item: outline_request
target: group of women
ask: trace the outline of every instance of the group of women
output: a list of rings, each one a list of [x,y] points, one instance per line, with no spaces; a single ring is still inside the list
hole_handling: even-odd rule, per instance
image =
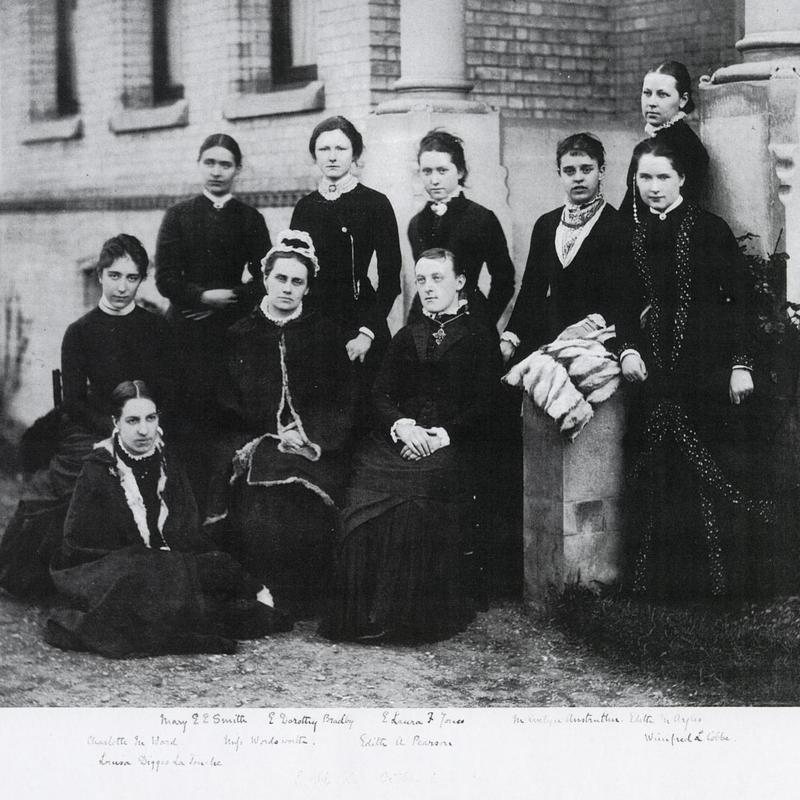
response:
[[[419,143],[418,164],[428,203],[408,224],[417,291],[406,325],[392,339],[386,319],[400,291],[401,254],[396,219],[386,196],[359,183],[351,168],[364,151],[361,135],[347,119],[332,116],[315,127],[308,148],[320,172],[319,188],[298,201],[290,224],[273,245],[262,216],[230,194],[243,160],[237,143],[224,133],[208,137],[199,150],[203,193],[166,211],[156,247],[156,286],[170,301],[169,324],[135,306],[134,298],[149,261],[138,240],[123,233],[105,243],[96,267],[103,294],[98,307],[68,328],[63,347],[64,401],[58,447],[0,542],[0,585],[19,594],[52,580],[60,596],[45,633],[51,644],[114,655],[173,650],[230,651],[237,640],[290,627],[286,611],[320,613],[325,637],[366,642],[438,640],[462,629],[474,615],[476,527],[494,501],[488,488],[501,460],[493,441],[518,422],[498,411],[502,372],[588,316],[616,327],[615,353],[632,398],[627,446],[631,478],[625,587],[651,597],[728,595],[741,591],[750,519],[767,513],[737,482],[737,468],[748,459],[735,443],[746,416],[736,414],[753,389],[746,295],[736,242],[725,222],[697,206],[709,157],[683,118],[692,110],[690,76],[678,62],[665,62],[646,74],[641,95],[647,136],[633,151],[627,193],[619,213],[602,196],[605,151],[596,136],[578,132],[559,143],[556,162],[567,201],[535,222],[522,285],[506,329],[498,336],[497,324],[514,292],[514,268],[497,216],[463,195],[468,172],[461,139],[443,130],[431,130]],[[484,266],[491,281],[487,295],[477,285]]]

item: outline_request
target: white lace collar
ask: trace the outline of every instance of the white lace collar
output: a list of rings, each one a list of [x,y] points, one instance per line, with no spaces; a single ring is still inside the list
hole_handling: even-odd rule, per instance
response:
[[[685,112],[680,111],[666,122],[659,125],[646,124],[644,129],[646,134],[650,137],[654,137],[659,131],[670,127],[683,119],[687,116]]]
[[[302,301],[298,306],[291,314],[285,317],[277,317],[271,314],[268,309],[268,296],[264,295],[260,304],[260,310],[268,320],[277,325],[282,326],[291,321],[300,317],[303,310],[303,306]]]
[[[111,305],[102,294],[98,303],[98,308],[105,313],[111,316],[124,316],[133,312],[135,307],[135,297],[129,304],[122,308],[118,309]]]
[[[341,195],[351,191],[358,185],[359,181],[352,173],[348,173],[339,180],[335,182],[325,177],[321,178],[318,184],[318,192],[327,200],[337,200]]]
[[[203,194],[213,205],[215,209],[220,210],[234,197],[230,192],[223,196],[214,195],[204,189]]]

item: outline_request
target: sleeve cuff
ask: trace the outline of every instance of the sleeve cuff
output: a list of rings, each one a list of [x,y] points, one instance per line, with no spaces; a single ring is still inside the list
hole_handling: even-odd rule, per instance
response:
[[[500,339],[502,341],[506,341],[512,344],[516,348],[518,348],[520,344],[520,340],[518,336],[512,332],[507,330],[501,334]]]
[[[749,366],[742,364],[734,364],[731,368],[732,370],[739,369],[743,369],[752,372],[753,368]]]
[[[367,336],[370,340],[374,341],[375,337],[374,333],[368,327],[363,326],[358,329],[360,334],[361,333]]]
[[[637,349],[629,347],[620,351],[619,358],[620,364],[626,356],[631,355],[636,355],[640,357],[640,353]]]
[[[753,358],[743,353],[735,353],[731,360],[732,368],[743,368],[752,371],[754,367],[754,363]]]
[[[447,432],[444,428],[440,427],[434,427],[433,429],[442,443],[442,447],[449,446],[451,442],[450,438]]]
[[[416,425],[416,420],[408,418],[402,418],[395,421],[391,427],[390,432],[390,436],[393,442],[398,442],[397,429],[400,425],[410,424],[411,425]]]

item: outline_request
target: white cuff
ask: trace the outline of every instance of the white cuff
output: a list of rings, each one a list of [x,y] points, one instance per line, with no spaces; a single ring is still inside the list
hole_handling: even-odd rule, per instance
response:
[[[520,340],[517,335],[510,331],[506,330],[500,337],[500,341],[507,341],[512,344],[516,348],[518,348],[520,344]]]
[[[434,430],[441,441],[443,447],[449,446],[451,441],[449,436],[447,432],[444,428],[440,427],[435,427],[431,429]]]
[[[375,337],[374,333],[370,329],[363,326],[359,328],[359,333],[362,333],[367,336],[370,340],[374,341]]]
[[[627,348],[620,353],[619,359],[620,365],[624,358],[629,355],[636,355],[641,357],[639,351],[635,349],[631,348]]]
[[[744,365],[737,364],[732,366],[731,370],[738,369],[742,369],[752,373],[752,368]]]
[[[393,442],[398,442],[397,429],[400,425],[410,424],[411,425],[416,425],[416,420],[408,418],[402,418],[395,421],[392,426],[390,430],[390,436]]]

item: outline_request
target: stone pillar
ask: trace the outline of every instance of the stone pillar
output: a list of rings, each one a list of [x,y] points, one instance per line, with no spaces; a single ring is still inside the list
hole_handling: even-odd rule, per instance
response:
[[[446,98],[466,94],[472,89],[472,84],[466,80],[464,44],[465,25],[464,0],[401,0],[401,77],[394,87],[399,92],[413,92],[423,94],[428,97],[439,96]]]
[[[409,220],[425,204],[425,194],[417,174],[417,145],[422,136],[433,127],[441,127],[463,138],[469,174],[466,195],[497,213],[511,245],[510,213],[505,169],[501,165],[500,114],[484,103],[468,97],[473,85],[466,79],[464,0],[401,0],[401,77],[395,84],[396,96],[379,105],[366,124],[366,153],[363,181],[388,195],[397,214],[404,259],[402,300],[396,304],[391,320],[394,331],[401,326],[414,293],[412,256],[406,233]]]
[[[573,582],[590,587],[610,583],[619,577],[622,547],[621,500],[624,466],[622,448],[624,425],[624,400],[622,391],[618,391],[609,400],[595,408],[595,416],[572,443],[561,435],[555,422],[537,408],[526,394],[523,405],[524,471],[525,496],[523,509],[525,597],[535,608],[544,608],[553,592],[558,593]]]
[[[747,231],[759,235],[762,252],[766,253],[778,248],[788,252],[787,299],[800,302],[800,193],[796,164],[800,142],[800,5],[794,0],[745,0],[745,37],[735,45],[743,56],[743,63],[722,68],[701,83],[701,136],[711,154],[710,205],[729,222],[737,234]]]

